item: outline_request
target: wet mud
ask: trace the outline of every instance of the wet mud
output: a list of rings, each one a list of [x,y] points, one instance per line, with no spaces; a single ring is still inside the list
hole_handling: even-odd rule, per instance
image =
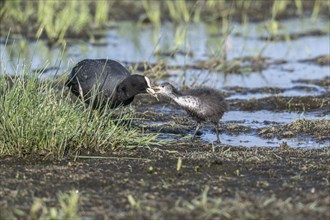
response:
[[[209,145],[178,142],[161,147],[153,146],[148,149],[142,149],[126,152],[114,152],[110,154],[104,154],[98,159],[68,159],[61,161],[41,161],[36,158],[25,159],[1,158],[1,170],[6,170],[1,176],[1,197],[0,208],[1,218],[27,216],[32,213],[31,208],[33,201],[38,198],[48,207],[57,207],[56,196],[58,192],[66,192],[72,190],[79,191],[79,208],[78,213],[82,216],[97,219],[109,218],[118,219],[204,219],[207,214],[211,218],[221,217],[223,219],[244,219],[248,216],[255,218],[272,218],[293,216],[300,219],[307,219],[311,218],[326,219],[330,217],[327,210],[330,204],[330,200],[327,194],[329,187],[329,149],[308,150],[294,149],[284,145],[280,148],[247,148],[223,146],[214,148]],[[207,192],[204,203],[197,203],[201,197],[207,188]],[[138,205],[133,206],[129,201],[128,197],[133,197]],[[177,171],[178,158],[182,159],[182,167]],[[224,215],[212,211],[221,210]]]
[[[322,87],[329,88],[330,86],[330,76],[328,76],[323,79],[310,80],[304,79],[297,80],[294,82],[300,83],[311,84],[316,85]]]
[[[296,40],[305,37],[322,36],[324,36],[328,34],[327,32],[320,30],[309,30],[311,31],[296,33],[292,33],[284,35],[271,35],[266,37],[262,37],[258,38],[261,40],[270,41],[281,41],[292,40]]]
[[[318,96],[291,97],[275,96],[264,98],[259,99],[243,100],[231,100],[231,106],[233,110],[254,111],[262,109],[267,110],[271,110],[275,111],[279,110],[300,111],[304,111],[308,110],[319,109],[323,107],[328,108],[330,105],[329,94],[324,94],[326,95]]]
[[[259,135],[270,138],[272,138],[276,136],[280,138],[290,138],[300,136],[310,136],[319,141],[330,141],[329,137],[330,129],[330,120],[298,120],[288,124],[282,126],[278,126],[266,127],[259,130]]]
[[[329,67],[330,63],[330,55],[325,55],[324,56],[320,56],[313,58],[300,60],[302,61],[300,62],[311,63],[322,65],[328,65]]]

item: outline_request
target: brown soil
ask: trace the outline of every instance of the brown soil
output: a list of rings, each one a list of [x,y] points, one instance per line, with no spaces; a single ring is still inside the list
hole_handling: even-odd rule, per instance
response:
[[[310,30],[310,31],[298,33],[293,33],[285,35],[272,35],[265,37],[260,37],[259,39],[267,41],[284,41],[289,39],[292,40],[296,40],[305,37],[322,36],[327,35],[328,33],[324,31],[320,30]]]
[[[6,171],[1,174],[0,211],[2,218],[12,215],[18,217],[15,213],[29,215],[32,202],[39,197],[46,205],[51,207],[56,205],[56,194],[61,191],[78,190],[80,195],[79,206],[79,212],[81,216],[101,219],[105,217],[117,219],[147,219],[151,218],[164,219],[202,219],[209,214],[209,218],[220,217],[224,219],[268,218],[269,219],[294,217],[298,219],[328,219],[330,215],[327,209],[330,205],[329,188],[330,153],[329,148],[313,150],[292,149],[288,147],[279,149],[247,148],[221,146],[213,148],[209,145],[176,142],[160,148],[151,145],[151,150],[142,149],[126,152],[114,152],[101,159],[68,159],[61,161],[45,161],[34,159],[1,158],[1,170]],[[199,197],[207,186],[208,191],[205,203],[198,204]],[[133,208],[128,199],[130,194],[140,205]],[[182,158],[182,167],[178,172],[177,165],[178,157]],[[222,203],[216,203],[220,198]]]
[[[330,86],[330,76],[328,76],[322,79],[310,80],[304,79],[293,81],[296,82],[301,83],[312,84],[323,87],[329,88]],[[329,59],[329,63],[330,65],[330,61]]]
[[[270,110],[274,111],[279,110],[300,111],[304,111],[323,108],[329,108],[330,104],[329,94],[325,94],[320,96],[309,96],[295,97],[273,96],[264,98],[247,100],[235,99],[231,100],[231,109],[234,110],[252,111],[261,110]]]
[[[282,138],[288,138],[297,137],[298,135],[303,136],[310,136],[319,141],[320,141],[324,140],[329,141],[330,128],[330,121],[328,120],[298,120],[288,124],[287,124],[283,126],[276,126],[266,127],[259,130],[259,135],[269,138],[277,137]]]
[[[301,62],[313,63],[318,64],[323,66],[324,65],[328,65],[329,67],[330,63],[330,55],[321,55],[323,56],[319,56],[314,58],[301,60]]]

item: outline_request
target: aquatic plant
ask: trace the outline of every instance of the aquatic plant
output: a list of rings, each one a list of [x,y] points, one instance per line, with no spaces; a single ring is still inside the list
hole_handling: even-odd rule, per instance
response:
[[[185,1],[166,1],[168,10],[172,21],[178,22],[178,23],[182,21],[187,22],[191,21],[190,20],[190,13],[188,9],[187,2]]]
[[[19,33],[26,37],[33,38],[43,37],[48,39],[52,43],[58,42],[63,43],[67,37],[87,37],[92,38],[95,29],[99,28],[106,27],[111,19],[131,19],[137,17],[142,21],[149,20],[152,25],[158,28],[163,20],[169,20],[176,23],[184,23],[204,21],[207,22],[218,22],[223,19],[232,20],[266,20],[270,19],[274,28],[280,18],[286,18],[293,15],[302,15],[309,10],[311,18],[315,20],[320,14],[328,14],[330,10],[330,5],[329,1],[317,0],[310,1],[294,0],[250,1],[238,0],[234,1],[224,0],[209,0],[203,1],[199,0],[191,1],[186,0],[174,1],[155,1],[145,0],[133,2],[129,1],[111,0],[93,1],[89,0],[83,1],[62,1],[58,0],[48,1],[28,1],[18,0],[12,1],[9,0],[5,1],[0,1],[0,31],[6,34],[10,28],[13,33]]]
[[[80,30],[81,27],[85,26],[89,19],[83,19],[86,15],[83,13],[71,13],[78,9],[78,5],[76,1],[69,1],[64,8],[60,2],[52,1],[38,1],[38,19],[40,26],[37,33],[41,35],[44,31],[48,39],[52,42],[62,41],[69,28],[72,26],[73,22],[78,21],[73,31]],[[82,12],[86,12],[84,9]]]
[[[113,2],[111,1],[96,1],[95,3],[96,5],[95,10],[94,23],[96,27],[101,27],[109,21],[109,12],[111,8]]]
[[[189,28],[190,27],[185,25],[183,26],[178,26],[175,28],[174,39],[174,45],[172,51],[176,51],[180,50],[181,47],[187,44],[187,40]]]
[[[159,27],[160,23],[161,15],[160,2],[156,1],[153,1],[143,0],[142,3],[144,9],[146,14],[146,18],[148,18],[153,25],[157,27]]]
[[[5,1],[2,8],[0,10],[0,17],[5,26],[0,27],[3,31],[4,27],[9,27],[14,33],[19,32],[31,38],[47,38],[50,43],[63,43],[65,38],[75,36],[93,36],[92,29],[102,27],[109,22],[108,16],[111,4],[110,1],[61,1],[57,0],[53,1],[26,1],[16,0],[14,1]],[[90,10],[95,7],[94,11]]]

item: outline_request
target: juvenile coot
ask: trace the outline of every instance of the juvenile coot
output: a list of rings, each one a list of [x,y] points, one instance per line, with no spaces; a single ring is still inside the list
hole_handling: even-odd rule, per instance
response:
[[[89,105],[92,101],[92,108],[104,107],[107,102],[111,108],[115,108],[121,105],[125,106],[129,104],[133,101],[135,95],[147,92],[146,89],[149,88],[149,91],[153,91],[150,84],[150,80],[146,77],[138,75],[131,75],[129,71],[122,65],[114,60],[106,59],[85,59],[76,64],[69,75],[66,84],[70,89],[72,93],[79,97],[83,98],[84,102]]]
[[[184,92],[178,91],[174,86],[169,83],[165,82],[159,86],[153,87],[154,91],[150,90],[151,93],[159,94],[172,100],[179,106],[185,110],[193,119],[197,121],[197,125],[196,129],[192,138],[194,140],[196,134],[200,127],[202,121],[211,121],[215,125],[215,129],[217,137],[217,142],[220,143],[218,122],[223,115],[228,109],[228,106],[223,96],[220,91],[213,89],[204,87],[204,88],[191,89]]]

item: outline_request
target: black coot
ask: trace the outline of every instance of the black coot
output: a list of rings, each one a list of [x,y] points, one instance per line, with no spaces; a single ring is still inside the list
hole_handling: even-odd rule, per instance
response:
[[[174,86],[169,83],[165,82],[159,86],[153,87],[154,92],[150,90],[151,94],[153,92],[157,95],[159,94],[172,100],[179,106],[185,110],[193,119],[197,121],[197,126],[192,139],[194,139],[198,130],[199,130],[202,121],[211,121],[215,126],[216,133],[217,137],[217,141],[220,143],[218,122],[226,111],[228,111],[228,106],[221,92],[217,90],[209,88],[204,87],[202,88],[192,89],[182,92],[178,91]]]
[[[92,103],[93,108],[103,107],[108,103],[112,109],[122,105],[129,105],[133,100],[135,95],[146,92],[147,87],[151,91],[152,91],[149,79],[146,77],[138,75],[131,75],[129,71],[122,65],[114,60],[106,59],[87,59],[81,61],[75,65],[68,77],[66,84],[70,89],[73,94],[83,99],[86,104]]]

